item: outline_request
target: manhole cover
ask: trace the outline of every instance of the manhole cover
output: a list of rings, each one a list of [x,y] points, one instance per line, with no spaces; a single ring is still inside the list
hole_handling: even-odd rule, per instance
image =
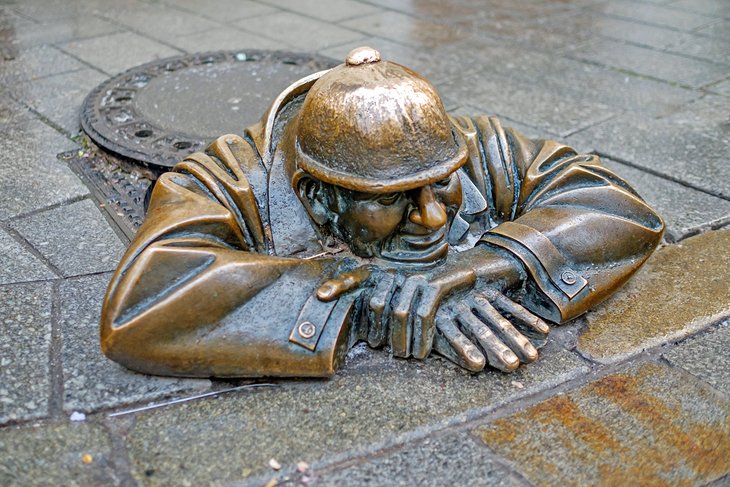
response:
[[[82,127],[96,144],[116,154],[151,165],[156,169],[168,169],[192,151],[203,149],[213,138],[226,133],[242,133],[244,128],[258,121],[271,102],[282,90],[295,81],[314,72],[335,66],[338,62],[329,58],[307,54],[278,51],[242,50],[214,52],[169,58],[133,68],[103,83],[92,91],[84,102],[81,114]]]

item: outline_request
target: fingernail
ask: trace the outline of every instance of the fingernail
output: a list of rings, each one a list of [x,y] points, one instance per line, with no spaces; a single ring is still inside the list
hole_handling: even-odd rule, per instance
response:
[[[520,362],[518,357],[510,349],[502,353],[502,358],[506,366],[510,369],[514,369],[518,367]]]

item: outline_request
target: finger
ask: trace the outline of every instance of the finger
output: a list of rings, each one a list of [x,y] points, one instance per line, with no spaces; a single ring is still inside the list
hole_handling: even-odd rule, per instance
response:
[[[389,308],[395,289],[396,280],[392,274],[386,274],[377,283],[375,289],[369,302],[370,316],[370,320],[367,339],[370,346],[376,348],[384,345],[387,339],[388,323],[388,313],[385,308]]]
[[[317,290],[317,296],[319,300],[327,302],[336,299],[341,295],[357,287],[365,281],[370,275],[370,271],[365,267],[358,267],[360,268],[345,272],[335,277],[324,282]]]
[[[391,345],[393,355],[399,357],[409,357],[411,352],[412,328],[410,325],[410,317],[413,304],[417,297],[422,281],[415,279],[407,279],[396,299],[396,303],[393,309],[391,321]]]
[[[477,372],[482,371],[486,363],[486,359],[479,349],[459,330],[452,319],[446,316],[437,315],[435,319],[435,325],[437,332],[434,338],[433,346],[433,350],[443,356],[460,366],[472,372]]]
[[[481,319],[492,325],[499,336],[510,349],[515,352],[522,362],[527,363],[534,362],[538,357],[538,351],[525,336],[520,333],[513,325],[496,310],[486,298],[476,294],[473,298],[474,309]]]
[[[488,363],[492,366],[500,370],[507,372],[513,371],[520,366],[520,360],[518,356],[490,330],[488,326],[475,316],[467,305],[461,302],[457,308],[457,314],[456,319],[461,325],[462,329],[474,342],[478,343],[486,355]]]
[[[533,330],[541,334],[546,335],[550,332],[550,327],[545,321],[532,313],[521,305],[508,298],[499,291],[492,289],[488,289],[483,293],[493,305],[502,311],[510,314],[515,318]]]
[[[435,332],[434,321],[440,300],[440,296],[435,288],[427,286],[422,289],[419,299],[413,323],[413,333],[412,354],[414,358],[422,359],[429,355],[431,350]]]

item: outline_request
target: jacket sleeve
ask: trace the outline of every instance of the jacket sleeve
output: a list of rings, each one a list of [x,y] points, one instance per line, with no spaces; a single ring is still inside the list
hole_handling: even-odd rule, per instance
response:
[[[153,374],[202,377],[263,376],[328,376],[334,373],[346,350],[347,318],[351,303],[342,300],[324,304],[313,297],[317,284],[338,265],[331,259],[303,260],[270,255],[268,231],[260,215],[266,213],[265,198],[256,198],[257,191],[265,196],[266,174],[253,146],[239,136],[226,135],[213,142],[204,153],[193,154],[159,179],[153,192],[147,217],[120,263],[107,290],[101,316],[101,344],[105,355],[132,369]]]
[[[475,154],[467,169],[478,183],[489,204],[489,231],[482,236],[482,242],[504,249],[518,258],[524,265],[528,276],[522,301],[531,310],[555,322],[564,322],[581,314],[613,293],[642,265],[660,242],[664,229],[662,219],[637,194],[626,182],[602,166],[597,155],[579,155],[572,148],[549,140],[530,140],[515,130],[504,127],[495,117],[461,117],[460,124],[472,133],[472,147]]]

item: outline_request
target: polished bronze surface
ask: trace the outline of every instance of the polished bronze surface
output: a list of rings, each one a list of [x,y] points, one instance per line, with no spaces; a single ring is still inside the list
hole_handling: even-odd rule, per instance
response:
[[[374,347],[389,345],[394,356],[423,359],[433,351],[474,372],[488,365],[507,372],[536,360],[549,332],[548,322],[561,323],[578,316],[616,291],[643,263],[659,243],[664,229],[661,218],[621,179],[600,165],[598,156],[577,154],[572,148],[550,140],[531,140],[492,117],[447,116],[437,93],[426,80],[401,65],[382,60],[374,49],[360,48],[350,53],[345,64],[301,79],[278,96],[260,122],[239,135],[222,135],[203,152],[193,153],[160,178],[152,195],[148,215],[110,282],[102,313],[101,346],[109,357],[130,368],[147,373],[183,376],[330,376],[337,370],[350,346],[362,340]]]

